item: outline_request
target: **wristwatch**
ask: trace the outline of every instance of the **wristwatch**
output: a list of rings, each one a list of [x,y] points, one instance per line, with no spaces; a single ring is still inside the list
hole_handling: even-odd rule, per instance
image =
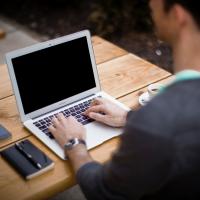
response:
[[[73,148],[79,144],[82,144],[86,146],[86,142],[82,139],[74,138],[70,140],[64,145],[64,149],[69,150],[73,149]]]

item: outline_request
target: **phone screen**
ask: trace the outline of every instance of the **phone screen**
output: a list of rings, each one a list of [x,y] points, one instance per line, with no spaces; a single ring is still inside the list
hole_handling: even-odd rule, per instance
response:
[[[4,127],[1,125],[0,126],[0,140],[9,138],[10,136],[11,138],[11,133]]]

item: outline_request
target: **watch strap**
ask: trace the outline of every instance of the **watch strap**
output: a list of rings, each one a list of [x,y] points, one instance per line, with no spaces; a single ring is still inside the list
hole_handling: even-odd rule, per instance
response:
[[[74,138],[70,140],[64,145],[64,149],[69,150],[73,149],[73,148],[79,144],[82,144],[86,146],[86,144],[85,140],[77,138]]]

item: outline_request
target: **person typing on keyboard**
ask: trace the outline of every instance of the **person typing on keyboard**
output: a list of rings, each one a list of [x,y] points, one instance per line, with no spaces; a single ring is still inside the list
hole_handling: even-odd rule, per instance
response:
[[[176,78],[174,82],[167,87],[144,107],[136,111],[127,112],[119,108],[106,100],[98,98],[92,102],[90,107],[84,114],[90,118],[114,127],[124,127],[124,133],[120,138],[121,141],[118,149],[113,155],[110,161],[104,164],[96,163],[90,156],[85,145],[86,129],[72,116],[65,118],[62,113],[52,119],[52,124],[48,129],[58,142],[64,149],[71,163],[76,174],[77,181],[88,200],[103,200],[148,199],[160,200],[179,199],[189,199],[193,200],[200,199],[199,187],[200,183],[200,125],[199,121],[200,115],[200,110],[199,106],[200,98],[200,92],[199,88],[200,82],[200,5],[198,1],[194,0],[149,0],[151,10],[157,33],[160,39],[169,43],[173,50],[174,65],[173,69],[176,74]]]

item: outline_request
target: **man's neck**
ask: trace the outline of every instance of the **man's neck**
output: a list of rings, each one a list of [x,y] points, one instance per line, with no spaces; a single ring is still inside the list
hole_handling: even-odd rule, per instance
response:
[[[175,43],[174,41],[173,47],[174,67],[174,72],[176,73],[186,69],[188,69],[200,71],[200,32],[194,32],[190,33],[183,33]]]

